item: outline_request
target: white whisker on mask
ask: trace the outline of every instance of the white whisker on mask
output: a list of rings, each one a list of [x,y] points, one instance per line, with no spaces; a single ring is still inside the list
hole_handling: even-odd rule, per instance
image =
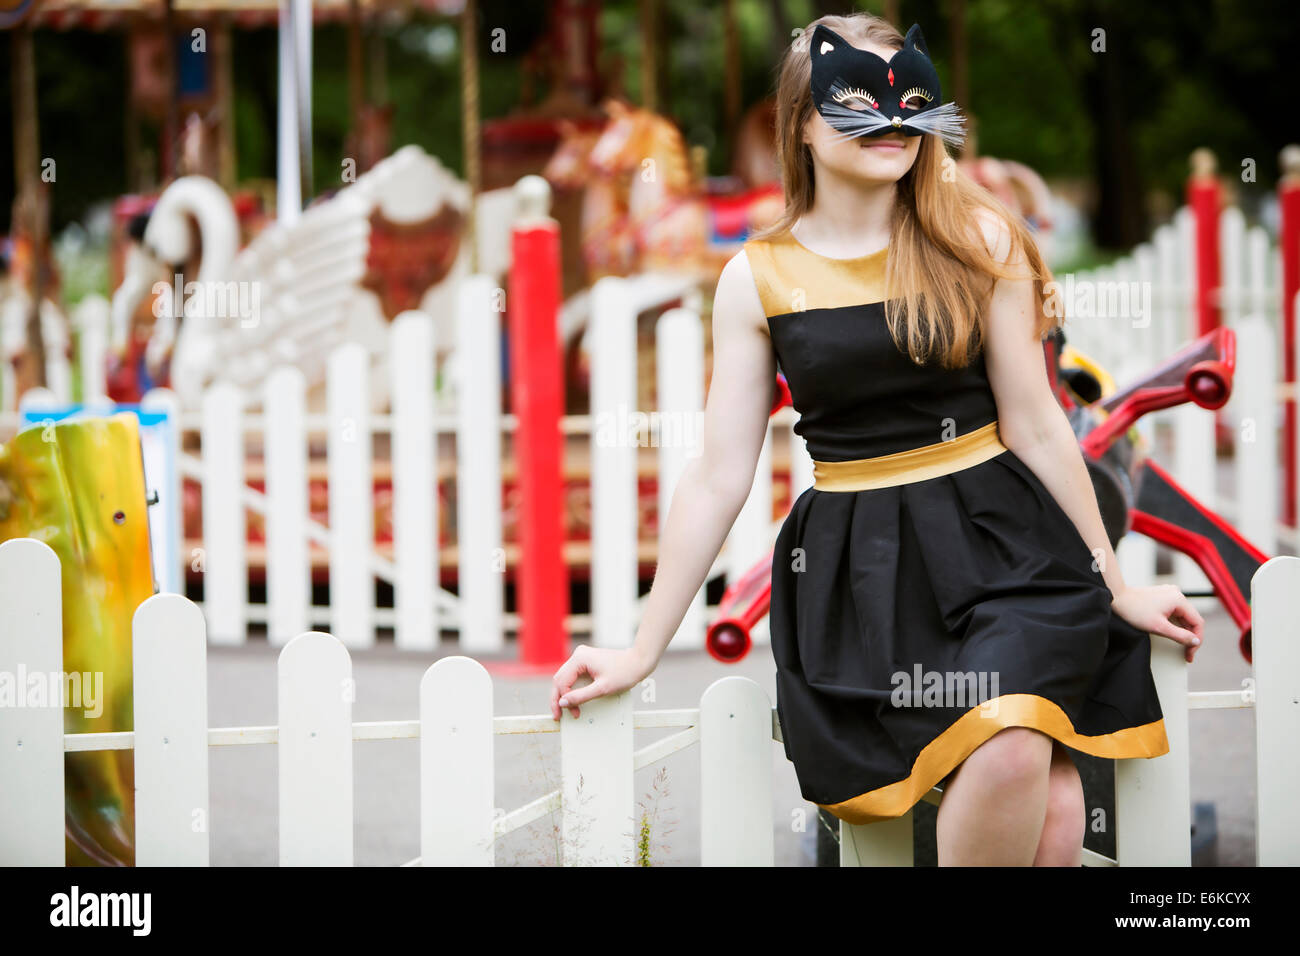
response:
[[[855,109],[833,101],[823,103],[820,109],[823,118],[836,132],[831,139],[838,142],[894,128],[893,119],[860,99],[863,108]],[[965,140],[965,118],[956,104],[950,102],[927,111],[903,117],[903,125],[938,136],[951,146],[960,146]],[[830,89],[831,96],[843,93],[845,88],[835,83]]]
[[[951,146],[959,146],[965,141],[965,117],[955,103],[950,102],[907,119],[906,124],[916,129],[938,136]]]

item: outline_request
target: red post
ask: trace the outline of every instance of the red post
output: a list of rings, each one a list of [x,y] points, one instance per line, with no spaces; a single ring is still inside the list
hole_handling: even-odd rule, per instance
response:
[[[1196,278],[1195,310],[1196,322],[1194,337],[1204,336],[1220,325],[1220,313],[1217,298],[1221,280],[1220,270],[1219,219],[1221,203],[1220,187],[1215,174],[1215,158],[1208,149],[1196,149],[1191,156],[1192,172],[1187,184],[1187,203],[1193,214],[1195,226],[1194,235]]]
[[[563,553],[564,524],[561,417],[563,413],[562,359],[558,335],[560,296],[560,247],[558,222],[548,216],[549,189],[540,177],[530,176],[518,186],[518,196],[529,206],[512,230],[512,263],[508,280],[508,298],[511,405],[517,420],[513,446],[520,500],[519,523],[520,562],[517,571],[517,601],[521,619],[520,663],[526,667],[553,668],[564,662],[569,652],[565,620],[568,609],[568,575]]]
[[[1293,389],[1296,381],[1296,343],[1295,339],[1296,297],[1300,289],[1300,146],[1290,145],[1281,152],[1282,176],[1279,185],[1281,273],[1283,332],[1283,381]],[[1292,393],[1285,403],[1284,432],[1284,522],[1294,527],[1297,522],[1296,477],[1296,435],[1297,397]]]

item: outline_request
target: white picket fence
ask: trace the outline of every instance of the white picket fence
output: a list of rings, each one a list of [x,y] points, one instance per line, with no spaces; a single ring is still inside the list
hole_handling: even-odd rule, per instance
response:
[[[326,628],[352,649],[374,645],[377,627],[392,627],[397,647],[437,651],[442,630],[455,631],[462,653],[499,653],[519,618],[503,612],[502,444],[515,422],[501,411],[496,280],[476,275],[461,282],[456,319],[457,351],[446,396],[434,396],[434,321],[420,312],[405,313],[391,327],[388,367],[393,412],[382,416],[369,411],[370,359],[359,346],[342,346],[329,359],[326,413],[306,412],[303,378],[291,367],[276,369],[258,395],[222,384],[210,390],[199,413],[176,416],[180,432],[201,434],[201,453],[181,457],[181,474],[203,485],[202,550],[181,556],[188,566],[202,567],[209,638],[214,643],[242,643],[253,625],[263,625],[276,646],[313,627]],[[602,646],[624,646],[632,640],[644,597],[638,598],[636,508],[638,448],[624,437],[638,416],[668,430],[645,438],[656,445],[661,522],[696,438],[704,404],[704,335],[698,308],[670,309],[657,319],[656,370],[659,410],[636,409],[636,316],[692,292],[678,280],[646,276],[605,280],[566,305],[561,321],[568,327],[586,312],[593,381],[591,415],[565,417],[563,429],[591,441],[591,614],[571,614],[568,628]],[[1282,469],[1279,455],[1280,293],[1276,252],[1262,228],[1246,229],[1239,209],[1222,212],[1223,307],[1227,324],[1238,332],[1238,374],[1228,414],[1236,439],[1233,490],[1222,487],[1216,467],[1213,414],[1189,406],[1149,415],[1137,426],[1149,437],[1168,433],[1173,447],[1172,473],[1207,506],[1219,511],[1264,552],[1298,551],[1296,533],[1278,521]],[[1152,368],[1192,338],[1194,275],[1191,212],[1183,209],[1130,256],[1107,268],[1057,277],[1065,290],[1091,289],[1102,307],[1113,282],[1135,283],[1139,298],[1118,315],[1072,314],[1065,325],[1070,343],[1101,362],[1121,384]],[[772,419],[750,495],[708,577],[734,580],[766,554],[776,534],[772,514],[774,442],[789,450],[792,498],[812,484],[812,464],[787,407]],[[459,595],[439,587],[438,528],[444,520],[435,499],[441,436],[454,435]],[[374,438],[387,439],[391,449],[394,539],[392,558],[374,549],[371,497]],[[82,375],[89,395],[102,391],[107,307],[91,300],[77,309]],[[306,508],[308,439],[326,436],[330,495],[328,526],[310,520]],[[246,516],[250,512],[265,516],[266,603],[249,603]],[[1120,556],[1133,583],[1156,581],[1156,543],[1132,533],[1121,543]],[[702,648],[708,612],[702,587],[669,647],[672,651]],[[330,605],[312,605],[309,544],[328,549]],[[265,493],[247,486],[244,449],[250,444],[264,448]],[[1209,582],[1189,558],[1178,556],[1175,580],[1185,590],[1206,591]],[[375,581],[393,586],[394,608],[376,607]],[[29,408],[68,397],[37,391],[24,398]],[[159,390],[145,402],[175,409],[174,396]],[[180,501],[180,485],[158,490],[164,503]],[[766,624],[755,629],[755,642],[767,641]]]
[[[1222,210],[1220,222],[1221,282],[1217,297],[1225,326],[1236,331],[1237,369],[1231,401],[1218,415],[1233,427],[1234,443],[1231,488],[1221,479],[1216,468],[1215,415],[1192,404],[1147,415],[1136,426],[1152,442],[1158,431],[1169,435],[1174,457],[1165,463],[1183,486],[1208,507],[1225,516],[1252,544],[1269,554],[1299,550],[1296,531],[1280,522],[1283,473],[1281,433],[1286,396],[1279,387],[1283,365],[1282,297],[1279,250],[1262,227],[1246,228],[1243,212],[1233,206]],[[1194,221],[1189,208],[1179,209],[1170,223],[1156,229],[1151,240],[1109,266],[1057,277],[1064,302],[1079,307],[1064,323],[1068,343],[1102,364],[1121,387],[1158,365],[1196,337],[1194,300],[1197,278],[1193,249]],[[1126,566],[1145,581],[1154,573],[1155,545],[1147,539],[1126,540]],[[1205,589],[1209,582],[1189,558],[1178,556],[1175,578],[1183,589]]]
[[[202,550],[181,554],[184,563],[202,571],[209,640],[216,644],[243,643],[252,624],[263,624],[275,646],[314,627],[324,627],[353,649],[374,645],[377,627],[392,627],[398,648],[437,651],[442,630],[456,630],[461,653],[498,653],[520,620],[503,611],[502,443],[516,422],[500,408],[498,291],[492,279],[476,275],[460,283],[456,356],[449,366],[452,388],[442,402],[434,393],[434,321],[416,310],[402,314],[391,325],[388,366],[391,414],[374,414],[369,403],[371,359],[360,345],[341,345],[328,359],[326,412],[308,413],[303,376],[290,365],[275,369],[258,395],[221,382],[208,390],[198,414],[178,414],[174,395],[164,389],[150,392],[143,404],[170,409],[178,431],[201,436],[199,454],[181,454],[179,474],[202,484]],[[697,294],[681,278],[650,276],[604,279],[566,312],[591,311],[587,341],[593,373],[592,412],[563,419],[563,431],[590,440],[592,613],[570,615],[570,632],[590,634],[598,646],[625,646],[632,641],[644,597],[638,598],[637,482],[638,445],[656,445],[661,524],[677,480],[698,442],[704,405],[705,351]],[[770,422],[770,433],[749,499],[708,576],[734,578],[765,556],[775,536],[771,448],[776,435],[791,443],[796,495],[812,482],[811,459],[791,429],[796,418],[786,408]],[[458,595],[438,586],[440,512],[436,492],[442,435],[454,436]],[[664,405],[652,416],[637,407],[637,316],[683,297],[696,308],[670,308],[656,319],[657,354],[656,381]],[[387,439],[391,449],[393,556],[375,550],[372,513],[375,436]],[[326,436],[329,495],[329,526],[308,517],[308,439]],[[266,603],[249,603],[246,514],[265,518]],[[675,650],[702,649],[708,619],[703,586],[671,646]],[[329,606],[312,605],[309,542],[328,550]],[[103,365],[86,351],[105,339],[91,330],[108,317],[88,308],[81,313],[86,371]],[[247,484],[247,446],[263,448],[264,492]],[[36,389],[24,396],[24,410],[62,402],[59,396]],[[393,608],[376,607],[375,580],[393,585]],[[162,502],[180,501],[180,482],[158,490]],[[758,627],[755,642],[766,641],[766,627]]]
[[[133,617],[134,732],[64,734],[62,706],[0,707],[0,865],[63,865],[65,752],[134,749],[137,865],[208,865],[210,852],[209,747],[273,744],[278,748],[279,859],[282,865],[352,865],[354,847],[353,742],[416,737],[420,742],[420,858],[423,865],[493,865],[496,839],[557,810],[561,812],[561,858],[566,865],[631,865],[638,859],[633,772],[698,743],[701,773],[700,852],[703,865],[774,865],[774,829],[791,815],[774,807],[772,742],[782,740],[776,711],[764,690],[748,678],[724,677],[705,690],[698,708],[634,711],[632,691],[584,704],[581,719],[494,715],[493,683],[483,665],[465,656],[445,657],[429,667],[421,680],[417,720],[354,723],[351,659],[345,644],[323,632],[304,632],[285,644],[277,657],[278,717],[276,726],[213,728],[207,727],[206,626],[200,609],[180,595],[163,593],[144,600]],[[1153,637],[1153,667],[1171,750],[1161,758],[1118,761],[1116,776],[1116,861],[1088,852],[1088,865],[1190,865],[1189,708],[1254,707],[1256,727],[1257,860],[1260,865],[1300,864],[1300,767],[1293,742],[1300,738],[1300,626],[1295,596],[1300,590],[1300,557],[1271,559],[1255,576],[1252,591],[1255,610],[1253,684],[1236,690],[1190,694],[1180,647]],[[42,542],[26,538],[0,543],[0,674],[62,674],[61,571],[56,554]],[[502,815],[495,810],[494,736],[523,733],[560,733],[560,787]],[[911,865],[911,813],[893,822],[841,827],[841,865]],[[636,749],[634,730],[675,728],[678,732]]]

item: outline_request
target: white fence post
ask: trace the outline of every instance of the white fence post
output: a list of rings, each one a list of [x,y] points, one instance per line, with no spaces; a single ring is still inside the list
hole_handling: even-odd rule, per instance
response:
[[[494,866],[495,848],[493,689],[489,674],[481,664],[468,657],[456,656],[441,659],[427,669],[420,683],[420,788],[421,866]]]
[[[638,492],[637,485],[638,437],[633,427],[637,410],[636,315],[624,280],[614,277],[602,278],[593,286],[590,337],[592,347],[590,399],[591,417],[590,485],[591,489],[591,564],[592,644],[603,647],[628,647],[633,639],[636,625],[637,579]]]
[[[701,864],[705,866],[773,866],[775,861],[773,809],[772,704],[765,691],[751,679],[735,676],[718,679],[704,691],[700,706],[701,827]]]
[[[209,769],[205,623],[200,609],[181,595],[161,592],[140,603],[133,616],[133,706],[136,866],[209,866]]]
[[[158,492],[158,501],[153,506],[164,519],[150,524],[151,544],[160,558],[155,558],[155,566],[159,571],[157,584],[161,592],[184,593],[186,572],[191,557],[184,554],[184,528],[182,511],[183,487],[179,457],[182,452],[181,404],[175,392],[167,388],[153,388],[143,396],[140,403],[142,410],[166,415],[168,438],[174,459],[170,474],[163,476],[167,483],[154,486],[151,475],[151,489]],[[173,562],[165,562],[168,555],[172,555]]]
[[[1247,373],[1236,376],[1231,408],[1234,413],[1231,419],[1234,437],[1235,496],[1236,500],[1235,527],[1248,541],[1270,555],[1276,551],[1279,507],[1279,483],[1277,372],[1275,365],[1278,346],[1272,326],[1261,316],[1252,315],[1236,320],[1237,366]]]
[[[1156,270],[1158,292],[1159,354],[1162,358],[1173,354],[1182,342],[1180,300],[1178,285],[1178,232],[1173,226],[1165,225],[1156,230],[1154,239],[1157,263]]]
[[[73,323],[78,330],[77,358],[81,374],[81,401],[87,404],[107,395],[105,362],[110,320],[110,305],[102,295],[92,294],[82,299],[74,309]]]
[[[1218,507],[1215,470],[1216,460],[1216,413],[1188,402],[1173,409],[1175,466],[1172,472],[1178,476],[1180,484],[1204,506],[1212,510]],[[1174,559],[1176,581],[1183,591],[1205,591],[1211,587],[1205,574],[1189,555],[1177,553]]]
[[[1300,865],[1300,804],[1296,803],[1300,792],[1300,764],[1295,757],[1300,736],[1300,626],[1295,608],[1300,591],[1300,557],[1282,556],[1269,559],[1252,577],[1252,668],[1255,696],[1257,790],[1256,863],[1261,866]]]
[[[263,459],[265,471],[266,513],[264,517],[266,533],[267,636],[271,646],[282,646],[309,628],[310,588],[310,563],[306,533],[307,511],[307,449],[305,425],[305,376],[293,366],[280,366],[272,371],[265,384],[264,401]]]
[[[560,720],[561,748],[561,770],[562,864],[568,866],[633,865],[635,857],[637,823],[634,813],[633,709],[631,691],[584,702],[576,719],[565,709]],[[585,678],[575,688],[591,682]]]
[[[235,385],[222,382],[205,390],[202,401],[201,448],[203,478],[202,483],[202,506],[204,610],[210,641],[215,644],[243,644],[247,637],[247,562],[246,519],[243,495],[245,484],[245,453],[243,435],[243,395]]]
[[[457,431],[456,435],[458,595],[458,646],[463,653],[497,653],[505,647],[503,587],[506,567],[502,525],[502,479],[500,310],[493,304],[497,290],[491,278],[477,274],[461,281],[457,310]]]
[[[1248,308],[1245,302],[1246,280],[1246,229],[1244,215],[1238,207],[1230,206],[1221,210],[1219,224],[1219,247],[1221,262],[1221,271],[1218,303],[1223,325],[1234,328],[1246,313]]]
[[[57,396],[60,403],[69,403],[72,399],[70,360],[66,351],[70,343],[65,323],[66,319],[60,308],[48,299],[44,299],[40,306],[40,318],[45,338],[45,371],[47,387]]]
[[[438,647],[437,592],[440,586],[438,559],[438,535],[435,414],[433,389],[435,344],[432,322],[427,315],[412,309],[396,317],[390,331],[390,370],[392,385],[392,461],[393,483],[392,518],[396,579],[394,583],[395,641],[398,648],[431,651]]]
[[[354,695],[350,656],[342,643],[326,633],[308,632],[294,638],[281,649],[278,660],[279,841],[281,865],[351,866],[353,862],[353,802],[352,703]]]
[[[659,418],[658,453],[658,531],[661,544],[673,493],[690,460],[699,456],[704,401],[704,334],[699,314],[683,308],[666,311],[656,324],[656,387]],[[670,644],[680,649],[702,649],[705,643],[706,624],[705,586],[700,586]]]
[[[1197,329],[1195,308],[1196,280],[1195,259],[1196,255],[1195,222],[1191,209],[1184,204],[1173,215],[1176,245],[1176,296],[1175,300],[1176,318],[1174,326],[1176,333],[1175,342],[1180,345],[1191,341],[1195,338]]]
[[[370,359],[367,350],[358,343],[346,343],[333,350],[327,361],[329,540],[329,588],[331,632],[349,648],[371,647],[374,643],[375,578],[370,559],[374,549],[372,438],[370,400]]]
[[[1170,752],[1158,757],[1121,759],[1115,762],[1115,829],[1118,864],[1122,866],[1191,866],[1191,822],[1189,732],[1187,669],[1184,647],[1164,637],[1151,636],[1151,669],[1162,711]]]
[[[1293,336],[1292,341],[1297,343],[1297,347],[1300,348],[1300,291],[1296,292],[1294,303],[1293,316]],[[1295,425],[1293,437],[1293,443],[1296,450],[1294,458],[1300,459],[1300,415],[1298,413],[1295,417]],[[1300,501],[1300,460],[1296,460],[1293,464],[1294,491],[1297,501]],[[1284,314],[1279,313],[1278,328],[1282,329],[1285,321]],[[1300,404],[1300,394],[1293,394],[1291,401]],[[1291,383],[1293,388],[1300,388],[1300,383]],[[1300,365],[1300,356],[1297,356],[1297,364]]]
[[[61,700],[41,706],[0,706],[0,866],[61,866],[65,865],[64,722]],[[58,555],[47,545],[29,537],[0,542],[0,661],[0,674],[13,675],[16,693],[27,694],[27,681],[18,675],[63,674],[61,571]]]

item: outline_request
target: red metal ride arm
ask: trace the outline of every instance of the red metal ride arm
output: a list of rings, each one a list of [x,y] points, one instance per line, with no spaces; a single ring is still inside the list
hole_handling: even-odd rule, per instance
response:
[[[1108,417],[1080,441],[1083,452],[1094,459],[1099,457],[1144,414],[1190,402],[1212,410],[1222,407],[1230,397],[1235,369],[1235,333],[1229,328],[1221,327],[1206,334],[1180,351],[1142,382],[1099,403],[1109,412]]]

